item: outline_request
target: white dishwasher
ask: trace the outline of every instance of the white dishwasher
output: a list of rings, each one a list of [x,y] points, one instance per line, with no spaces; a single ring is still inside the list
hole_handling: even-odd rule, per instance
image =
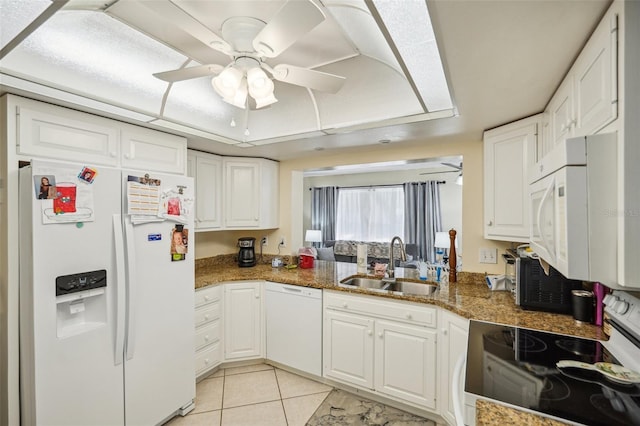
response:
[[[266,353],[268,359],[317,376],[322,376],[322,290],[310,288],[270,282],[266,282]]]

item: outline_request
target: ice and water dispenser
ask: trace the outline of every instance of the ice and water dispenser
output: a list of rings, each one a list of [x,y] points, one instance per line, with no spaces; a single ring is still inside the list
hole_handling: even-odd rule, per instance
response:
[[[107,270],[92,271],[56,277],[57,333],[58,338],[68,337],[91,330],[106,324],[107,320],[107,300],[106,296]]]

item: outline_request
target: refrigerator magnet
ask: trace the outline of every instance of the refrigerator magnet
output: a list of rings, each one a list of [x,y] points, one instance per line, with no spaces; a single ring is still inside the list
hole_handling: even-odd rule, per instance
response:
[[[33,175],[34,183],[34,187],[37,200],[38,199],[55,199],[57,196],[55,176],[53,175]]]
[[[180,261],[185,260],[188,249],[188,229],[185,228],[184,225],[176,225],[171,232],[171,261]]]
[[[80,173],[78,174],[78,178],[83,181],[87,183],[92,184],[97,174],[97,170],[84,166]]]

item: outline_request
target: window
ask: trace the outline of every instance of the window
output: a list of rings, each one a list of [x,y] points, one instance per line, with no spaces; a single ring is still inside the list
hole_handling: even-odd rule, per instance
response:
[[[344,240],[389,242],[394,235],[404,237],[404,191],[402,186],[389,186],[387,187],[348,188],[340,188],[338,194],[338,202],[336,222],[336,240]]]

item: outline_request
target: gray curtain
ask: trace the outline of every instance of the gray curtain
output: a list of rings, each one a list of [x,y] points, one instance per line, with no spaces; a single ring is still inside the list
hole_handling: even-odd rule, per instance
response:
[[[435,233],[442,230],[442,225],[439,186],[436,181],[428,181],[426,182],[409,182],[404,184],[405,201],[404,240],[405,244],[416,244],[418,258],[433,263],[435,262],[435,252],[434,245]]]
[[[323,241],[335,240],[335,232],[337,209],[338,187],[332,186],[328,187],[317,187],[311,188],[312,193],[311,200],[311,229],[321,229]]]

